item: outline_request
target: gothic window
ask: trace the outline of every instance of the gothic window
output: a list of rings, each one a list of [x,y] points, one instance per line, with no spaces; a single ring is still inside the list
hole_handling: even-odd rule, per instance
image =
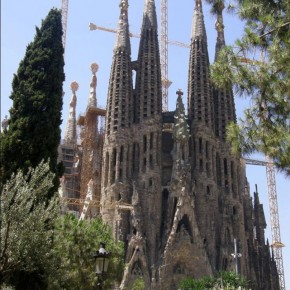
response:
[[[153,147],[153,141],[154,135],[151,131],[150,136],[150,149],[154,148]]]
[[[228,173],[227,164],[227,160],[225,157],[224,162],[224,173],[227,177]]]
[[[227,270],[228,266],[228,259],[227,258],[223,258],[222,270],[225,271]]]
[[[202,138],[199,138],[199,153],[202,153]]]
[[[200,171],[203,171],[203,161],[201,157],[199,164],[199,167]]]
[[[123,154],[124,150],[124,146],[122,145],[120,149],[120,154],[119,158],[120,162],[123,162],[123,156],[124,152]]]
[[[235,206],[233,206],[233,215],[236,216],[237,212],[237,210]]]
[[[152,154],[150,154],[149,159],[150,168],[153,168],[153,158]]]
[[[116,175],[116,161],[117,159],[116,154],[117,156],[116,152],[116,148],[114,148],[113,151],[112,156],[111,171],[111,183],[112,185],[115,181]]]
[[[210,176],[210,167],[208,161],[206,164],[206,171],[208,176]]]
[[[191,244],[193,241],[193,237],[191,228],[189,220],[187,215],[184,215],[180,221],[179,222],[177,228],[176,233],[179,233],[179,236],[182,238],[190,238]]]
[[[139,145],[140,144],[134,143],[133,148],[133,172],[136,172],[136,174],[139,170],[139,157],[140,159],[139,154],[140,156],[139,151]]]
[[[217,179],[217,183],[220,187],[221,185],[221,161],[219,155],[220,154],[216,154],[216,169]]]
[[[147,137],[145,134],[143,137],[143,152],[146,152],[147,148]]]
[[[116,162],[117,158],[116,155],[117,157],[116,148],[114,148],[113,151],[113,157],[112,158],[113,162],[113,166],[116,166]]]
[[[209,143],[210,142],[206,141],[206,156],[208,159],[209,155]]]
[[[207,186],[207,194],[208,194],[212,193],[210,192],[210,188],[211,187]]]
[[[182,265],[178,263],[174,266],[173,271],[175,274],[184,274],[185,270],[184,272],[184,268],[183,265]]]
[[[106,152],[105,163],[105,175],[104,186],[107,187],[108,183],[108,179],[109,163],[109,154],[110,153]]]
[[[140,262],[139,261],[135,262],[135,263],[132,269],[131,274],[135,276],[143,276],[143,275]]]
[[[224,236],[225,242],[226,251],[227,250],[229,250],[230,242],[230,232],[228,228],[227,229],[226,227]]]
[[[231,161],[231,176],[233,180],[234,178],[234,163],[235,162]]]

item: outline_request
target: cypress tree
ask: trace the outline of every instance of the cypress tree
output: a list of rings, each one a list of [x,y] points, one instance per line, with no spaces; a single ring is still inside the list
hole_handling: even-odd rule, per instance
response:
[[[1,179],[2,183],[9,179],[12,173],[14,173],[20,168],[25,174],[29,167],[35,168],[42,160],[49,160],[50,164],[50,170],[56,174],[55,183],[56,188],[58,185],[58,177],[62,174],[61,169],[61,165],[57,163],[58,149],[61,134],[60,127],[62,121],[61,116],[62,107],[63,103],[62,98],[62,84],[65,78],[64,73],[64,60],[63,55],[64,51],[62,43],[62,29],[61,14],[60,10],[55,9],[51,9],[46,18],[42,22],[41,28],[36,27],[36,34],[33,41],[27,46],[26,53],[23,60],[21,61],[17,72],[14,76],[12,84],[12,93],[10,97],[14,103],[10,111],[10,117],[8,130],[2,133],[1,147]]]

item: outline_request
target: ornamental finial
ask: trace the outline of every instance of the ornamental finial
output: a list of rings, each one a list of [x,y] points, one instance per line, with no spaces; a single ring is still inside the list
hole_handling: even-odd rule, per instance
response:
[[[71,83],[70,87],[73,93],[74,93],[78,90],[79,86],[79,84],[75,81]]]
[[[92,63],[91,66],[91,70],[94,75],[98,70],[99,68],[99,65],[96,63]]]

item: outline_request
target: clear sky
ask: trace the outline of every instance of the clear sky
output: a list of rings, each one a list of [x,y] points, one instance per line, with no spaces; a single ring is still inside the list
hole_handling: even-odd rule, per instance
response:
[[[69,100],[71,96],[70,83],[76,80],[79,84],[77,110],[78,114],[85,111],[89,92],[89,86],[91,78],[90,64],[94,62],[99,64],[97,93],[98,105],[102,107],[106,107],[106,99],[112,54],[116,36],[112,33],[101,31],[90,31],[88,27],[90,22],[104,27],[113,28],[117,27],[119,12],[119,0],[70,0],[69,5],[65,59],[65,71],[66,79],[64,83],[63,132],[68,114]],[[13,75],[17,70],[20,61],[25,55],[26,46],[33,40],[35,33],[35,26],[39,26],[52,7],[61,8],[61,0],[2,0],[1,5],[1,120],[4,118],[12,104],[9,98],[11,91],[11,83]],[[289,225],[290,181],[283,174],[277,173],[276,177],[281,233],[281,240],[286,246],[283,250],[284,268],[286,283],[286,288],[290,289],[290,229]],[[168,0],[169,39],[190,43],[191,26],[194,4],[194,0],[182,0],[178,1]],[[184,100],[186,100],[189,53],[189,49],[169,45],[169,78],[173,83],[169,91],[169,109],[173,110],[176,98],[176,90],[181,88],[184,92]],[[271,243],[269,211],[268,207],[266,171],[264,167],[256,166],[247,166],[247,176],[250,183],[252,193],[257,183],[261,201],[264,205],[267,227],[266,235]],[[129,13],[130,31],[139,33],[140,31],[144,0],[129,0]],[[232,16],[225,15],[225,28],[226,42],[231,45],[242,33],[242,23]],[[216,36],[214,26],[215,18],[209,14],[209,7],[204,4],[204,10],[210,57],[211,62],[213,61]],[[250,101],[236,98],[236,108],[238,116],[241,116],[243,109]],[[132,61],[137,58],[138,39],[132,39]],[[156,0],[157,12],[159,18],[159,11],[160,1]]]

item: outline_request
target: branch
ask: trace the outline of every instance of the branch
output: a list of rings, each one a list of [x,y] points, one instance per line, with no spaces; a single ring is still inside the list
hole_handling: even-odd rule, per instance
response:
[[[8,242],[9,231],[11,222],[11,220],[9,220],[7,224],[7,228],[6,233],[4,245],[1,258],[3,259],[3,263],[2,270],[3,268],[2,272],[4,270],[7,263],[8,258],[7,257],[6,253]]]
[[[266,36],[279,29],[290,24],[290,21],[285,23],[284,24],[269,31],[258,37],[261,38],[262,38]]]

